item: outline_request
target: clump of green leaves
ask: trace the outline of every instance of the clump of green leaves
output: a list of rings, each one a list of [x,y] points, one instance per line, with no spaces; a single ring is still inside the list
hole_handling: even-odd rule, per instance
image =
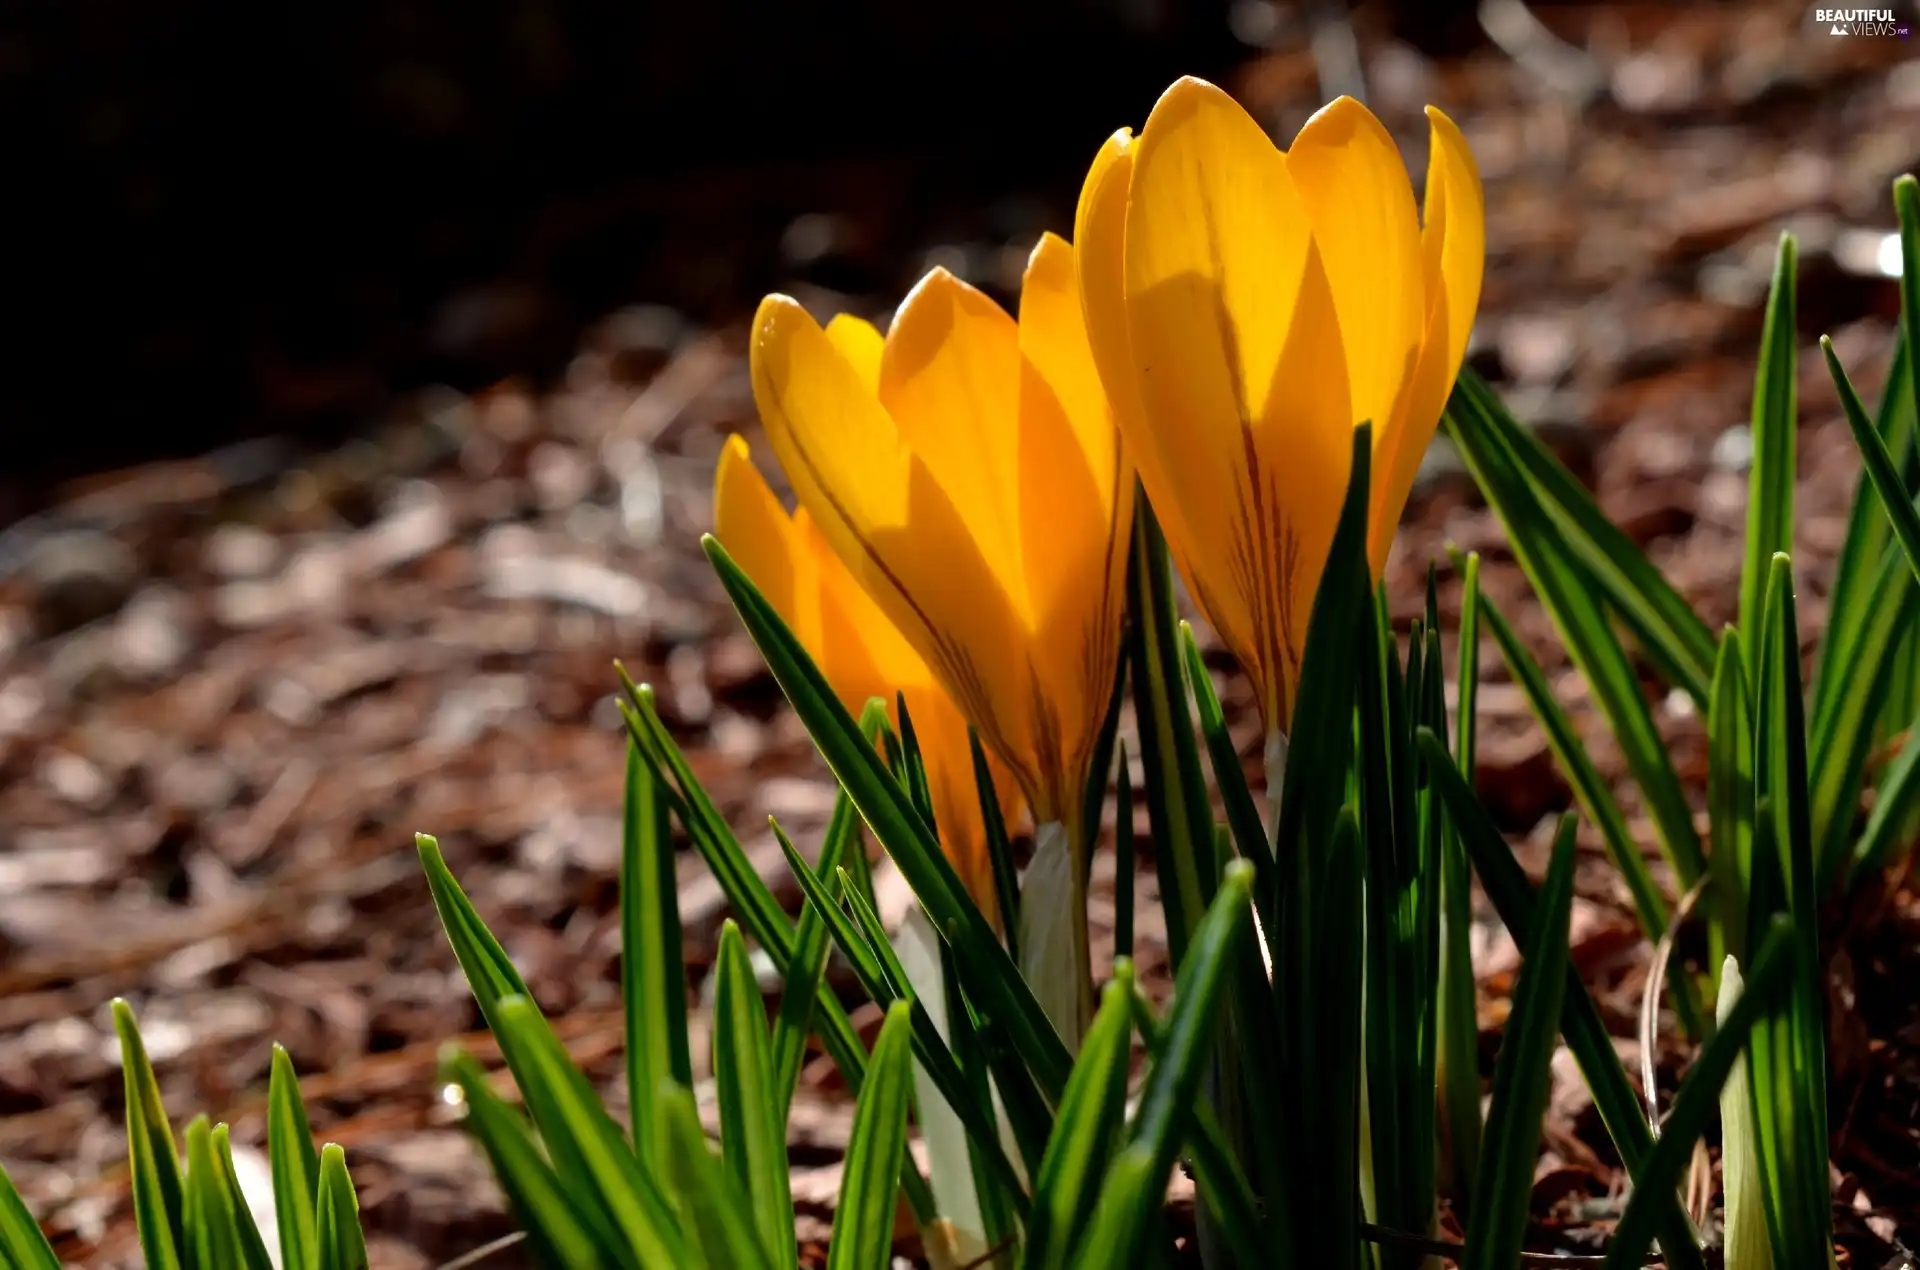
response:
[[[125,1077],[130,1183],[140,1244],[148,1270],[273,1270],[268,1239],[276,1240],[282,1270],[367,1270],[368,1258],[354,1190],[340,1145],[316,1149],[289,1056],[275,1046],[269,1088],[268,1149],[276,1230],[262,1232],[239,1184],[227,1126],[197,1116],[186,1128],[184,1158],[176,1142],[133,1012],[125,1001],[115,1000],[111,1006]],[[5,1174],[0,1170],[0,1263],[18,1270],[59,1270],[58,1257]]]

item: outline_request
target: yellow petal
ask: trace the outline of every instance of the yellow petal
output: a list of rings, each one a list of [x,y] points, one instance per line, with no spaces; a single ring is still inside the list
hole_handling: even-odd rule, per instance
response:
[[[1427,107],[1432,143],[1425,211],[1430,222],[1443,212],[1442,229],[1431,233],[1439,254],[1438,278],[1429,278],[1430,293],[1436,286],[1443,294],[1447,317],[1446,363],[1456,372],[1462,362],[1479,301],[1485,261],[1485,214],[1484,195],[1476,163],[1460,129],[1439,108]]]
[[[933,669],[939,680],[987,738],[1009,756],[1020,753],[1007,741],[1026,733],[1026,697],[1004,686],[1026,683],[1021,625],[999,578],[988,566],[952,501],[905,441],[886,411],[864,389],[855,370],[802,307],[787,296],[768,296],[756,316],[750,362],[755,399],[771,443],[799,498],[852,576]]]
[[[902,304],[890,328],[880,368],[879,399],[896,422],[902,437],[947,495],[1011,599],[1023,606],[1026,595],[1018,547],[1018,415],[1020,364],[1017,324],[989,297],[939,267],[924,277]]]
[[[1410,390],[1426,319],[1419,225],[1410,182],[1393,138],[1364,105],[1343,96],[1316,113],[1301,131],[1288,154],[1288,166],[1313,224],[1314,238],[1332,289],[1350,380],[1355,421],[1372,421],[1376,454],[1389,469],[1404,411],[1399,402]],[[1389,482],[1376,480],[1370,507],[1375,535],[1391,539],[1392,525],[1381,523]]]
[[[735,434],[725,443],[715,475],[715,535],[731,556],[750,577],[802,643],[817,658],[820,627],[813,555],[798,544],[788,515],[752,461],[747,441]]]
[[[1156,507],[1178,505],[1182,547],[1198,602],[1257,683],[1268,726],[1285,726],[1305,628],[1310,600],[1344,484],[1352,419],[1333,299],[1312,240],[1310,223],[1283,156],[1240,106],[1214,86],[1188,78],[1169,89],[1156,106],[1136,148],[1125,242],[1126,307],[1146,422],[1141,439],[1127,438]]]
[[[1392,452],[1382,455],[1376,478],[1382,492],[1376,502],[1371,555],[1375,575],[1380,574],[1414,479],[1463,360],[1480,295],[1485,257],[1484,197],[1474,159],[1459,129],[1439,110],[1429,106],[1430,154],[1422,232],[1422,272],[1426,296],[1423,338],[1411,388],[1403,399],[1403,417],[1396,425]]]
[[[843,354],[871,395],[878,396],[879,374],[885,339],[870,322],[849,314],[840,314],[830,319],[825,329],[828,337]]]
[[[1089,342],[1114,419],[1126,443],[1128,467],[1139,466],[1150,490],[1163,491],[1153,509],[1163,529],[1172,556],[1193,595],[1202,594],[1197,572],[1187,548],[1203,540],[1187,527],[1181,503],[1164,492],[1172,489],[1172,478],[1159,462],[1160,450],[1149,433],[1126,312],[1125,255],[1129,194],[1137,146],[1129,130],[1123,129],[1110,136],[1096,156],[1081,190],[1075,221],[1075,249],[1082,306]],[[1217,629],[1245,630],[1250,623],[1244,615],[1208,611]],[[1236,593],[1224,592],[1214,597],[1217,604],[1229,608],[1238,602]],[[1123,482],[1123,497],[1130,491],[1132,481]]]
[[[895,692],[933,684],[932,670],[877,604],[856,582],[804,507],[793,516],[800,554],[811,555],[818,580],[821,650],[816,655],[846,708],[857,717],[871,698],[878,697],[892,704]]]
[[[1086,760],[1109,692],[1118,648],[1127,534],[1131,515],[1131,475],[1096,370],[1080,305],[1074,251],[1064,240],[1048,233],[1033,251],[1021,291],[1019,338],[1023,364],[1020,390],[1021,528],[1037,664],[1054,727],[1041,729],[1040,744],[1056,737],[1059,753],[1042,758],[1071,780]]]

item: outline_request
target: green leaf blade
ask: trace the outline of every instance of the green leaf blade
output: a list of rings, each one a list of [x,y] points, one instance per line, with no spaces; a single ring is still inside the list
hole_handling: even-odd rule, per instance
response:
[[[1467,1250],[1461,1270],[1506,1270],[1519,1262],[1531,1206],[1532,1185],[1549,1089],[1549,1063],[1558,1033],[1569,969],[1568,934],[1571,909],[1576,821],[1570,816],[1563,819],[1525,947],[1507,1030],[1497,1060],[1483,1156],[1473,1189],[1478,1201],[1468,1221]]]
[[[627,741],[620,882],[621,972],[631,1133],[636,1152],[658,1164],[661,1139],[654,1100],[663,1081],[691,1082],[684,966],[668,805],[659,777],[630,736]]]
[[[157,1080],[130,1007],[124,1000],[114,999],[112,1011],[121,1054],[124,1076],[133,1203],[143,1254],[149,1270],[179,1270],[186,1242],[184,1185],[177,1149],[161,1099]]]
[[[321,1150],[316,1228],[318,1251],[317,1270],[369,1270],[369,1258],[359,1215],[358,1200],[346,1166],[344,1148],[330,1142]]]
[[[268,1097],[268,1152],[281,1261],[284,1270],[303,1270],[314,1265],[317,1257],[315,1218],[319,1179],[319,1160],[291,1058],[285,1049],[277,1045],[273,1048]]]
[[[752,1217],[765,1250],[790,1270],[797,1265],[793,1203],[790,1190],[784,1127],[774,1100],[773,1062],[764,1009],[739,927],[729,920],[722,925],[715,975],[718,983],[714,1008],[713,1067],[721,1118],[723,1160],[738,1192],[748,1198]]]
[[[845,1161],[828,1262],[828,1270],[876,1270],[887,1265],[892,1246],[899,1178],[906,1153],[907,1123],[911,1091],[910,1008],[902,1000],[890,1006],[871,1055],[868,1076],[857,1103]]]

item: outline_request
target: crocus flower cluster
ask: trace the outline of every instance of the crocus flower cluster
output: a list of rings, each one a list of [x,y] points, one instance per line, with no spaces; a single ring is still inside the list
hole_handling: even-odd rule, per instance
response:
[[[1081,823],[1082,793],[1120,657],[1131,519],[1138,487],[1157,513],[1189,594],[1253,682],[1270,747],[1284,753],[1310,610],[1347,483],[1352,430],[1371,422],[1375,446],[1369,548],[1376,577],[1462,358],[1479,296],[1484,254],[1484,201],[1472,156],[1454,124],[1433,108],[1423,215],[1391,134],[1361,103],[1342,97],[1315,114],[1285,151],[1222,89],[1185,78],[1164,93],[1139,135],[1118,131],[1098,151],[1081,194],[1072,242],[1045,234],[1026,268],[1017,317],[945,269],[931,271],[901,304],[886,333],[845,314],[822,326],[790,297],[768,296],[753,324],[752,385],[765,432],[800,506],[789,516],[734,439],[718,471],[717,533],[792,626],[850,710],[904,693],[925,753],[940,839],[985,912],[993,891],[965,732],[970,722],[993,757],[1004,811],[1031,813],[1036,844],[1026,892],[1047,877],[1053,912],[1022,902],[1022,948],[1066,947],[1072,955],[1024,967],[1070,1044],[1091,1007],[1083,890],[1092,827]]]

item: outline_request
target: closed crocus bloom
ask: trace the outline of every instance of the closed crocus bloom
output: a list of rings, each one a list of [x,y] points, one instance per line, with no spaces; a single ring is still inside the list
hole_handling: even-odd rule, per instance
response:
[[[1122,130],[1101,148],[1083,188],[1077,218],[1083,304],[1098,368],[1131,454],[1192,596],[1254,682],[1269,735],[1270,770],[1283,763],[1310,611],[1348,482],[1353,429],[1370,421],[1374,435],[1368,553],[1377,580],[1417,470],[1460,366],[1479,297],[1484,259],[1484,203],[1475,162],[1455,124],[1429,106],[1431,145],[1422,216],[1392,136],[1361,103],[1342,97],[1315,114],[1283,153],[1235,100],[1212,84],[1183,78],[1161,96],[1138,139]]]
[[[789,515],[752,462],[745,439],[735,436],[726,443],[715,476],[715,533],[799,639],[848,711],[857,716],[875,696],[886,701],[896,729],[899,723],[895,694],[905,697],[926,770],[929,793],[942,846],[983,913],[995,914],[993,879],[965,719],[920,657],[846,571],[804,509]],[[1001,762],[989,755],[1004,818],[1016,819],[1021,802],[1016,784]]]
[[[1022,906],[1022,952],[1033,986],[1071,1046],[1092,1003],[1085,944],[1083,787],[1113,684],[1119,648],[1134,477],[1101,388],[1079,301],[1075,252],[1066,241],[1047,234],[1028,261],[1017,321],[984,294],[937,268],[902,303],[885,338],[863,323],[842,317],[823,330],[793,299],[772,295],[757,314],[751,354],[753,390],[766,431],[799,499],[853,576],[921,656],[993,753],[1010,767],[1038,825],[1028,890],[1039,877],[1055,903]],[[1068,950],[1077,964],[1070,973],[1052,961]]]

